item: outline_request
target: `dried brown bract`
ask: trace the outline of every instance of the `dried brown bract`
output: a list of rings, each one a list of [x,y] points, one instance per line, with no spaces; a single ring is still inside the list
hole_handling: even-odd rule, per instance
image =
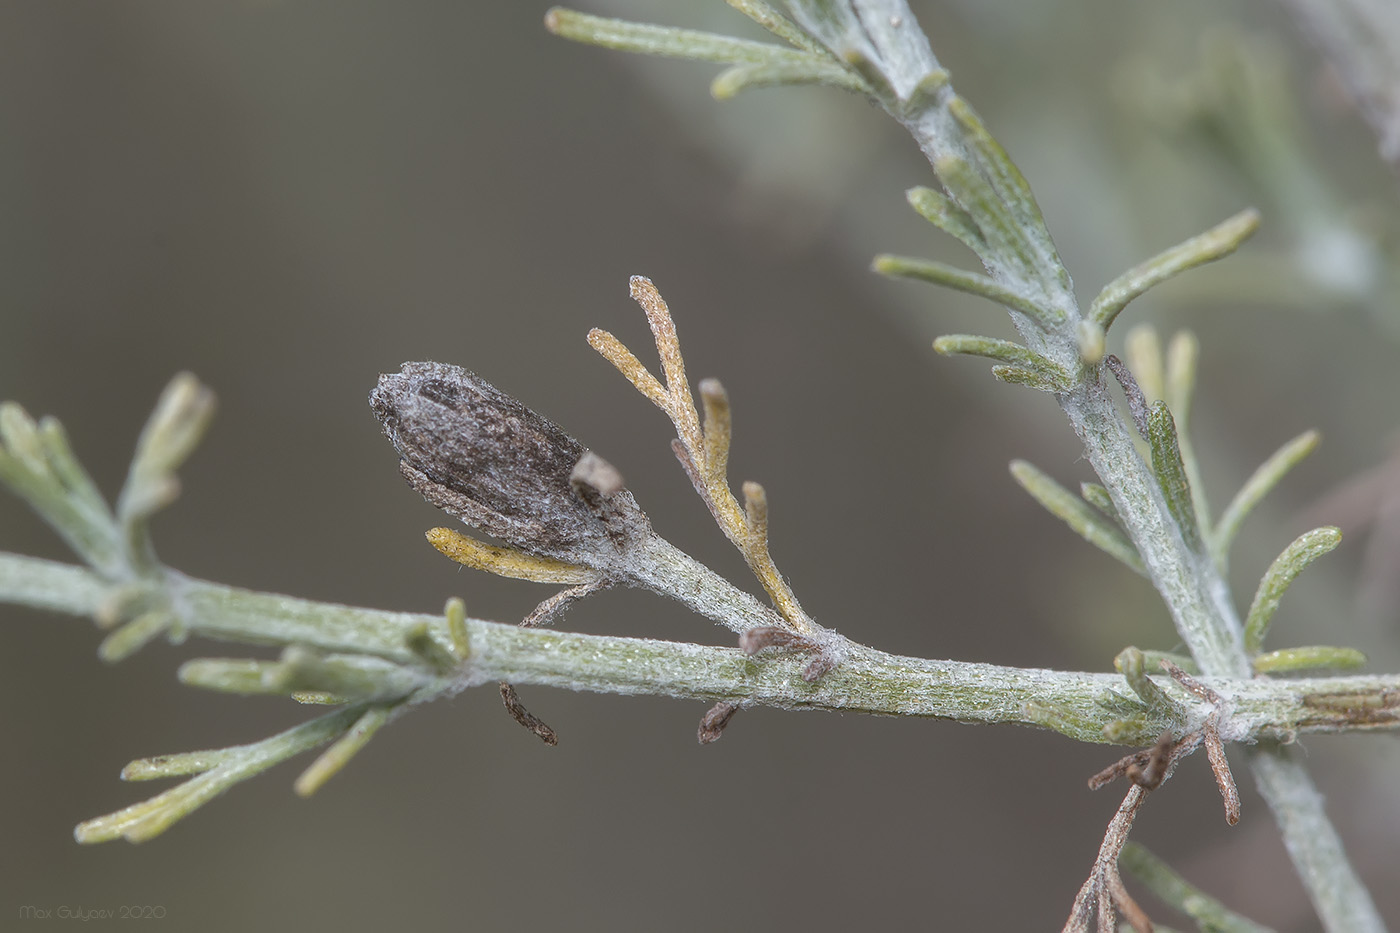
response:
[[[615,471],[555,424],[463,368],[434,362],[409,362],[398,373],[382,375],[369,400],[375,416],[401,456],[400,470],[411,485],[433,505],[522,551],[585,566],[606,566],[616,554],[650,535],[650,523]]]
[[[1154,745],[1148,750],[1145,763],[1140,764],[1135,760],[1126,767],[1126,775],[1132,782],[1149,790],[1154,790],[1159,787],[1165,778],[1172,759],[1175,743],[1172,732],[1168,730],[1161,734]]]
[[[500,683],[500,692],[504,706],[515,721],[541,739],[547,745],[555,747],[558,743],[557,735],[554,730],[523,706],[512,684]]]
[[[697,730],[697,737],[700,744],[710,744],[718,740],[729,723],[740,708],[739,704],[726,701],[720,701],[710,708],[702,718]]]
[[[744,632],[739,637],[739,647],[747,655],[752,655],[769,648],[790,648],[794,647],[809,648],[812,644],[806,637],[787,628],[776,626],[760,626]]]

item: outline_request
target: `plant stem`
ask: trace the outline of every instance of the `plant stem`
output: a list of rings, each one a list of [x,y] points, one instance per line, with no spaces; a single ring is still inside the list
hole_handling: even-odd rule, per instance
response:
[[[1191,550],[1173,519],[1155,477],[1139,454],[1127,427],[1114,405],[1102,380],[1088,380],[1061,398],[1062,407],[1085,446],[1086,457],[1110,493],[1119,516],[1134,543],[1153,582],[1170,611],[1178,631],[1204,674],[1245,678],[1252,672],[1243,649],[1241,624],[1231,602],[1229,590],[1208,558]]]
[[[1081,367],[1077,329],[1081,317],[1070,281],[1023,177],[954,91],[905,0],[853,0],[839,5],[820,0],[789,0],[797,21],[837,56],[858,62],[886,110],[910,132],[959,207],[987,229],[1004,235],[1008,223],[1019,228],[1019,236],[1001,236],[1000,247],[980,254],[991,277],[1063,319],[1056,327],[1050,313],[1035,320],[1013,309],[1012,319],[1028,348],[1085,376],[1074,389],[1058,397],[1170,613],[1203,674],[1245,679],[1251,671],[1233,598],[1212,559],[1189,546],[1107,390],[1100,367]],[[1299,872],[1328,931],[1383,930],[1383,925],[1326,819],[1311,781],[1302,766],[1258,753],[1250,758]],[[1340,905],[1336,892],[1344,892],[1356,904]],[[976,177],[974,187],[966,184],[969,168]]]
[[[1270,743],[1248,749],[1248,756],[1258,789],[1273,813],[1289,855],[1313,900],[1314,906],[1328,931],[1384,931],[1386,926],[1366,888],[1354,871],[1338,871],[1337,866],[1349,865],[1343,844],[1325,811],[1323,798],[1316,790],[1306,770],[1291,749]]]
[[[1194,729],[1213,711],[1174,690],[1179,707],[1146,709],[1119,674],[1068,672],[900,657],[852,643],[841,665],[812,684],[799,675],[810,658],[801,653],[753,658],[739,650],[665,641],[570,633],[469,619],[464,622],[470,653],[456,674],[443,680],[443,693],[501,681],[625,695],[657,695],[710,702],[723,700],[795,710],[818,709],[952,720],[969,723],[1008,723],[1052,727],[1080,741],[1108,743],[1103,727],[1129,719],[1128,729],[1115,731],[1112,742],[1144,744],[1167,728]],[[246,644],[300,645],[320,651],[374,656],[417,670],[423,659],[409,645],[423,630],[447,651],[453,642],[444,616],[363,609],[250,591],[170,573],[171,596],[180,609],[183,631],[216,640]],[[1368,698],[1400,697],[1400,675],[1288,680],[1203,678],[1230,701],[1232,714],[1221,726],[1232,741],[1285,740],[1298,732],[1400,730],[1400,711],[1366,706]],[[78,615],[89,615],[102,603],[105,587],[90,569],[0,552],[0,600]],[[1157,677],[1160,686],[1172,690],[1169,678]]]

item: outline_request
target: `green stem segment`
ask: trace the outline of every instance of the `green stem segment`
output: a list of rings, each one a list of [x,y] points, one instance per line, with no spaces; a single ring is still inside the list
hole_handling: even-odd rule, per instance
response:
[[[1141,713],[1132,732],[1115,731],[1112,741],[1146,745],[1181,715],[1168,708],[1145,710],[1119,674],[1066,672],[900,657],[850,643],[843,663],[812,684],[799,676],[810,659],[800,652],[755,659],[736,649],[528,628],[472,619],[450,623],[442,616],[370,610],[257,592],[171,575],[188,633],[226,642],[304,646],[300,650],[363,656],[359,676],[368,676],[377,661],[388,661],[385,691],[376,696],[418,687],[415,700],[500,681],[624,695],[659,695],[712,702],[723,700],[788,709],[819,709],[956,720],[969,723],[1008,723],[1042,726],[1053,719],[1058,730],[1079,741],[1109,742],[1103,728]],[[1283,680],[1206,678],[1213,689],[1232,698],[1232,715],[1222,726],[1232,740],[1282,739],[1298,732],[1400,730],[1400,708],[1384,705],[1400,693],[1400,675]],[[102,603],[101,584],[88,569],[0,552],[0,600],[85,616]],[[440,678],[409,645],[423,632],[446,651],[454,645],[453,627],[469,646],[469,656],[452,676]],[[196,669],[231,668],[231,662],[190,661]],[[20,581],[42,580],[50,592],[40,594]],[[1203,719],[1211,711],[1190,706],[1189,717]],[[235,678],[210,685],[226,690],[237,686]],[[249,678],[248,692],[263,692],[260,685]]]

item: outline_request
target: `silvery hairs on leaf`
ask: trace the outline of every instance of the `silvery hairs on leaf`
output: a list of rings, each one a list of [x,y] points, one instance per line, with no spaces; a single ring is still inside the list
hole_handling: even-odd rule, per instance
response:
[[[429,503],[522,551],[586,566],[599,567],[651,535],[650,522],[613,468],[553,423],[464,368],[433,362],[408,362],[395,374],[382,374],[369,402],[387,437],[401,455],[400,471]]]

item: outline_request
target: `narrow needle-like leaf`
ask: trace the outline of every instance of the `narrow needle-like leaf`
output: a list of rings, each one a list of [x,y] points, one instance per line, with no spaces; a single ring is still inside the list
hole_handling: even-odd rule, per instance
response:
[[[1100,485],[1086,482],[1081,484],[1081,495],[1083,499],[1117,524],[1122,525],[1117,510],[1107,489]]]
[[[988,248],[986,241],[972,216],[944,194],[934,189],[920,186],[909,189],[906,193],[906,198],[915,211],[935,226],[956,238],[979,256],[984,255]]]
[[[1356,649],[1336,646],[1299,646],[1260,654],[1253,659],[1253,666],[1256,673],[1266,674],[1318,669],[1352,669],[1362,667],[1367,661],[1365,654]]]
[[[941,285],[984,297],[1027,315],[1047,329],[1054,325],[1055,314],[1026,295],[980,274],[961,269],[940,262],[883,254],[875,258],[871,266],[875,272],[889,276],[915,279]]]
[[[1211,525],[1210,511],[1198,463],[1190,436],[1190,419],[1199,353],[1199,342],[1191,331],[1180,331],[1174,335],[1168,345],[1165,358],[1164,398],[1176,421],[1179,447],[1193,499],[1198,525],[1202,529],[1209,529]]]
[[[1192,493],[1179,449],[1174,420],[1165,402],[1157,401],[1148,414],[1149,439],[1153,469],[1172,516],[1176,521],[1187,544],[1191,549],[1199,551],[1202,545],[1202,539],[1192,498]]]
[[[38,423],[38,438],[49,466],[55,476],[72,496],[75,501],[85,507],[95,519],[110,523],[114,521],[110,508],[90,476],[74,454],[64,429],[59,421],[52,417],[45,417]]]
[[[1230,254],[1257,229],[1260,219],[1258,211],[1247,209],[1205,232],[1163,252],[1124,273],[1104,287],[1090,306],[1088,317],[1107,329],[1126,305],[1154,286],[1184,271]]]
[[[160,834],[176,822],[237,784],[294,755],[325,743],[344,733],[366,712],[367,706],[358,705],[334,712],[297,726],[257,743],[213,752],[200,752],[170,757],[172,761],[184,760],[193,768],[212,760],[214,764],[195,777],[153,798],[81,824],[74,831],[75,839],[83,845],[124,837],[133,842],[146,841]],[[142,763],[134,761],[128,770]]]
[[[178,373],[162,392],[153,412],[139,436],[125,483],[118,497],[115,512],[121,526],[126,563],[148,575],[156,573],[159,565],[149,539],[148,521],[151,515],[174,500],[180,489],[175,472],[197,445],[212,419],[215,406],[214,394],[189,373]]]
[[[184,372],[177,374],[164,389],[151,416],[138,439],[134,466],[172,471],[182,464],[195,449],[208,427],[214,413],[215,399],[211,390],[201,384],[192,373]]]
[[[974,355],[992,359],[1017,368],[1033,371],[1063,391],[1071,387],[1072,377],[1065,369],[1047,358],[1019,344],[995,338],[971,335],[946,335],[936,339],[933,344],[935,351],[943,355]]]
[[[724,71],[713,80],[710,88],[712,96],[718,100],[729,100],[744,90],[785,85],[823,85],[863,94],[871,93],[869,86],[859,75],[830,60],[809,56],[804,60],[796,60],[754,64],[737,65]]]
[[[396,701],[412,694],[430,681],[431,675],[423,670],[424,665],[435,674],[441,670],[436,663],[425,661],[418,665],[405,665],[375,657],[353,654],[327,654],[296,645],[283,649],[280,661],[268,668],[262,692],[288,694],[299,692],[318,692],[370,702]],[[405,633],[404,641],[410,650],[421,646],[415,643],[414,630]],[[447,658],[444,666],[454,663]]]
[[[1244,520],[1261,499],[1293,468],[1316,448],[1321,435],[1310,429],[1285,444],[1265,461],[1248,479],[1223,512],[1212,536],[1212,548],[1217,565],[1223,570],[1227,566],[1229,549]]]
[[[11,402],[0,403],[0,482],[9,487],[39,513],[76,553],[92,566],[110,576],[119,576],[124,569],[119,536],[111,513],[72,454],[57,422],[48,417],[38,425],[19,404]]]
[[[1160,337],[1155,327],[1148,325],[1139,325],[1130,329],[1125,337],[1124,352],[1128,366],[1132,373],[1148,404],[1165,398],[1164,368]]]
[[[810,54],[770,43],[740,39],[719,34],[599,17],[557,7],[547,11],[545,25],[552,33],[571,40],[633,53],[726,64],[764,64],[810,58]]]
[[[10,454],[24,463],[31,472],[42,472],[46,470],[43,448],[39,439],[37,426],[31,416],[19,404],[12,402],[0,403],[0,441]]]
[[[425,621],[410,628],[405,637],[405,646],[428,668],[444,675],[452,673],[460,668],[460,661],[450,648],[441,644],[433,635],[433,628]]]
[[[1005,383],[1022,386],[1050,393],[1061,393],[1065,391],[1065,386],[1062,381],[1047,376],[1034,370],[1027,369],[1012,365],[997,365],[992,367],[992,373],[995,378]]]
[[[797,47],[814,54],[831,56],[827,50],[769,4],[760,0],[727,0],[728,4],[751,19],[770,32]]]
[[[1147,656],[1138,648],[1130,646],[1119,653],[1114,660],[1115,669],[1124,676],[1131,688],[1148,707],[1158,707],[1162,709],[1172,709],[1175,705],[1164,691],[1150,679],[1147,673]]]
[[[1211,933],[1272,933],[1271,929],[1255,923],[1234,912],[1187,881],[1139,844],[1129,841],[1124,846],[1119,857],[1119,866],[1143,884],[1163,902],[1191,917],[1202,930]]]
[[[1170,407],[1177,422],[1179,432],[1185,434],[1188,429],[1195,386],[1200,348],[1199,341],[1191,331],[1182,330],[1172,336],[1165,355],[1166,370],[1163,397]]]
[[[1068,275],[1060,261],[1031,188],[1019,169],[1000,144],[987,129],[971,106],[963,98],[954,96],[948,105],[948,111],[963,128],[966,140],[982,165],[984,171],[1013,220],[1024,233],[1034,252],[1026,254],[1040,273],[1036,278],[1043,280],[1046,270],[1053,270],[1054,282],[1045,282],[1048,291],[1051,284],[1068,287]]]
[[[1145,666],[1149,669],[1162,669],[1164,661],[1169,662],[1174,666],[1184,671],[1188,674],[1198,675],[1200,671],[1194,659],[1187,655],[1154,650],[1144,650],[1143,652]]]
[[[1341,540],[1341,532],[1337,527],[1325,526],[1305,533],[1293,541],[1269,567],[1259,585],[1246,619],[1244,635],[1245,648],[1251,654],[1256,654],[1261,650],[1268,627],[1284,593],[1301,571],[1314,560],[1336,548]]]
[[[365,746],[378,730],[390,720],[394,708],[389,706],[376,706],[366,711],[345,734],[321,754],[296,780],[293,786],[296,793],[304,798],[312,795],[331,777],[338,772]]]
[[[283,692],[269,687],[269,681],[273,677],[280,661],[214,658],[199,658],[184,662],[177,671],[177,678],[183,684],[213,691],[246,695]]]
[[[215,767],[237,752],[238,748],[231,749],[209,750],[165,755],[131,761],[122,769],[121,776],[122,781],[134,782],[202,773]]]
[[[166,631],[174,620],[169,611],[165,609],[155,609],[144,613],[112,632],[99,646],[98,653],[100,658],[109,663],[122,661],[136,652]]]
[[[1031,281],[1036,278],[1037,268],[1032,260],[1035,252],[1025,231],[1003,202],[997,191],[978,169],[966,159],[950,155],[936,159],[934,166],[935,172],[954,201],[972,217],[989,248],[982,258],[988,265],[1019,281]],[[1056,308],[1052,324],[1057,325],[1064,321],[1063,314]],[[1051,329],[1036,321],[1044,329]]]
[[[1060,518],[1085,539],[1121,561],[1139,573],[1145,573],[1141,559],[1133,545],[1123,533],[1107,519],[1053,479],[1028,462],[1017,459],[1010,464],[1011,473],[1018,483],[1052,514]]]
[[[305,705],[321,705],[334,706],[343,705],[348,702],[348,698],[320,691],[294,691],[289,695],[295,702]]]

